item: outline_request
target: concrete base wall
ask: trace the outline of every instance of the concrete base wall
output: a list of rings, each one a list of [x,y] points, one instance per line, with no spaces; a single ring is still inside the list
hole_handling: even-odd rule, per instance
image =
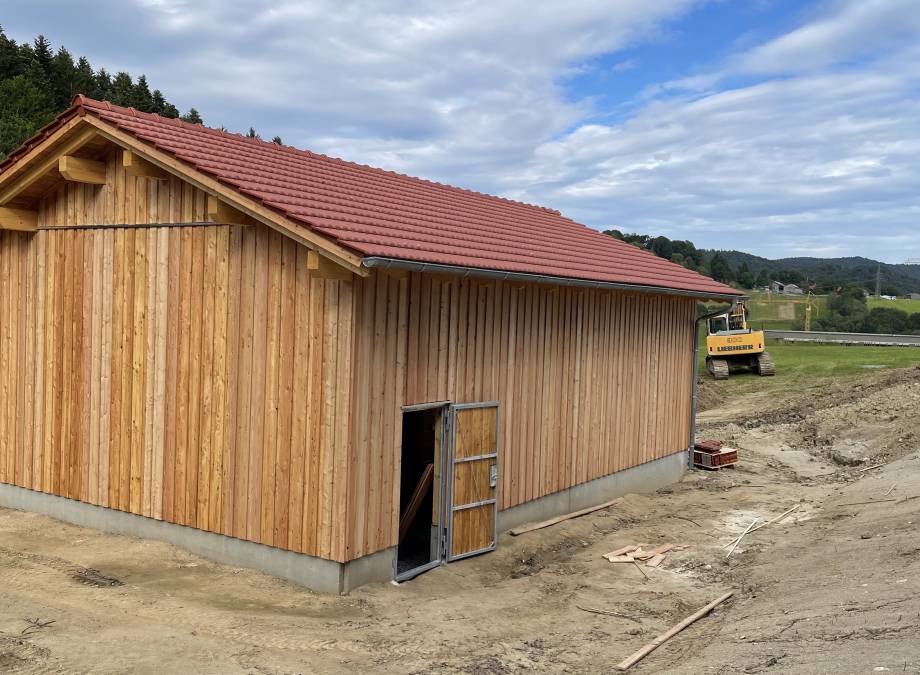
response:
[[[43,514],[69,523],[124,535],[160,540],[222,563],[255,569],[293,582],[320,592],[343,593],[365,583],[387,581],[393,579],[395,548],[387,549],[345,564],[153,519],[5,484],[0,484],[0,506]]]
[[[498,517],[499,533],[523,524],[545,520],[593,506],[630,493],[649,493],[680,480],[687,468],[687,451],[683,451],[615,473],[499,512]]]
[[[10,485],[0,484],[0,506],[40,513],[69,523],[124,535],[160,540],[226,564],[251,568],[285,579],[320,592],[344,593],[366,583],[390,581],[394,578],[396,548],[390,548],[344,564],[324,559],[106,508]],[[681,452],[501,511],[498,515],[499,534],[524,523],[543,520],[593,506],[626,494],[652,492],[680,479],[687,467],[687,452]]]

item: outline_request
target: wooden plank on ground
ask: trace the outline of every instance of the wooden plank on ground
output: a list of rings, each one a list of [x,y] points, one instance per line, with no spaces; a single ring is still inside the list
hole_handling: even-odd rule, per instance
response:
[[[546,520],[538,522],[526,524],[509,531],[512,536],[517,536],[532,531],[545,528],[566,520],[579,517],[611,506],[618,502],[619,498],[601,504]]]

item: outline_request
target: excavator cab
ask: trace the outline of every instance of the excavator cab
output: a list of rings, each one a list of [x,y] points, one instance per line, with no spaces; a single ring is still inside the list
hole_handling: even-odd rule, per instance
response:
[[[718,380],[728,379],[731,367],[749,367],[762,376],[772,376],[775,372],[773,360],[765,350],[764,331],[749,328],[747,322],[747,309],[743,300],[737,300],[728,312],[709,318],[707,325],[707,355],[706,360],[707,368],[714,378]]]

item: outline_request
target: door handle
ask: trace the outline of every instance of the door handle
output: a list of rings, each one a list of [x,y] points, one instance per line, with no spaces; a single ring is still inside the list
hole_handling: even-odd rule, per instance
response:
[[[497,464],[494,463],[490,465],[490,487],[494,489],[497,485],[498,473],[498,469]]]

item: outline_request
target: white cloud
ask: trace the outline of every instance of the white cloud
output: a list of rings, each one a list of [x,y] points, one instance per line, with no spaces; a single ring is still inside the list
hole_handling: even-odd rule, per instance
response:
[[[839,0],[830,4],[823,16],[751,50],[738,59],[735,67],[742,72],[765,73],[800,72],[806,70],[826,67],[844,61],[899,46],[906,41],[915,41],[920,28],[920,13],[916,0]]]
[[[771,256],[815,254],[876,254],[898,262],[908,246],[920,251],[920,200],[916,188],[920,171],[920,73],[913,68],[917,54],[907,49],[891,57],[846,70],[772,80],[696,98],[655,101],[620,126],[584,126],[561,140],[539,146],[528,169],[529,188],[515,193],[524,200],[541,194],[556,206],[585,221],[661,233],[715,247],[743,247]]]
[[[742,247],[768,255],[816,253],[866,253],[893,260],[920,255],[920,151],[920,17],[915,0],[824,0],[812,5],[797,27],[757,45],[745,35],[742,49],[717,64],[687,64],[684,79],[654,84],[627,106],[634,112],[627,120],[608,124],[593,100],[572,100],[564,85],[572,74],[589,74],[597,59],[653,39],[665,54],[675,23],[706,0],[575,0],[565,3],[409,0],[362,0],[346,3],[323,0],[137,0],[133,3],[91,0],[78,8],[42,0],[12,0],[11,14],[42,29],[98,64],[143,73],[184,109],[196,105],[210,124],[243,131],[253,124],[265,137],[280,134],[285,142],[367,163],[552,206],[595,226],[613,225],[692,239],[701,245]],[[646,65],[625,56],[608,69],[610,76]]]

